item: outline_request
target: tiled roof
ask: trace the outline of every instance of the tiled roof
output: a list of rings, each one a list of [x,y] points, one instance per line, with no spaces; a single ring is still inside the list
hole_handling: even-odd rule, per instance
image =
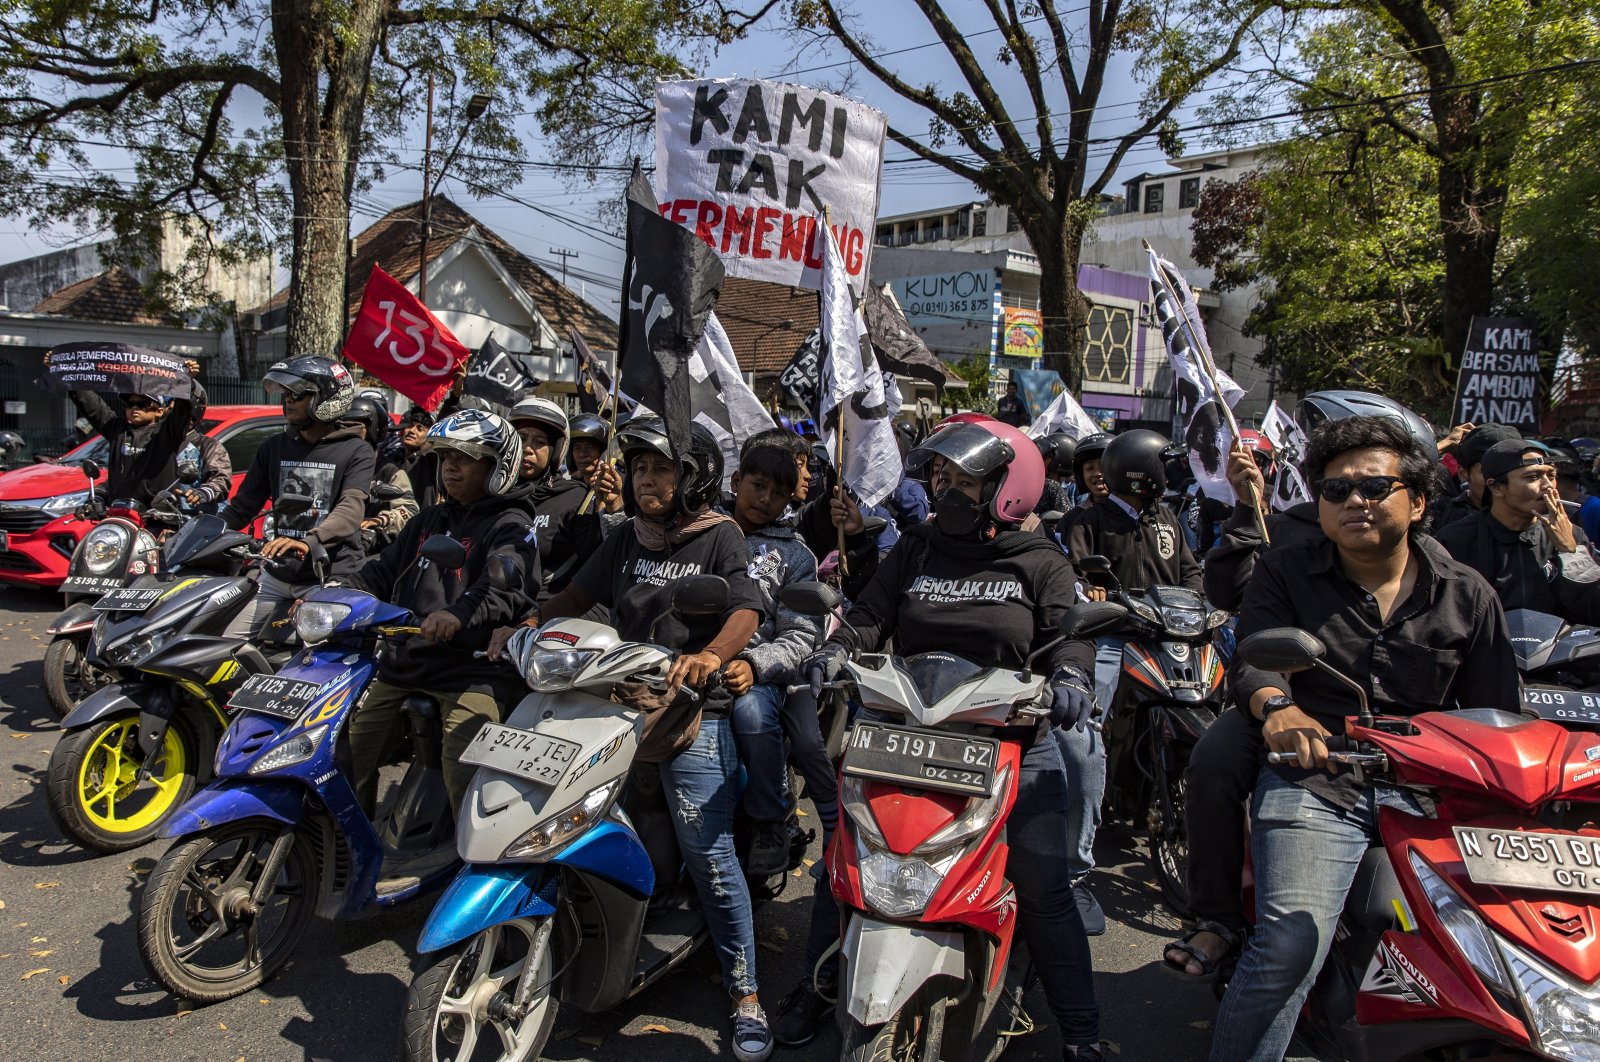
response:
[[[576,326],[595,350],[614,350],[617,343],[617,326],[613,321],[462,208],[443,196],[434,196],[428,248],[429,263],[450,249],[459,238],[473,234],[522,288],[565,343],[570,326]],[[419,200],[392,210],[358,235],[349,270],[352,315],[359,309],[362,289],[375,264],[403,284],[414,280],[420,267],[420,231],[423,203]],[[266,313],[287,304],[287,289],[283,289],[256,312]]]
[[[819,325],[819,292],[730,276],[725,279],[715,310],[744,371],[761,374],[781,372],[804,339]],[[792,322],[788,328],[781,327],[784,321]]]
[[[99,274],[63,287],[47,296],[31,309],[36,313],[83,319],[124,323],[163,324],[162,318],[148,314],[144,294],[137,279],[120,267],[113,267]]]

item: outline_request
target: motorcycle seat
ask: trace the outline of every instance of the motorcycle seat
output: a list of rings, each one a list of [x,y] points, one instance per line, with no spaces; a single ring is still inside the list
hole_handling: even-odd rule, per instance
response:
[[[1345,917],[1354,925],[1370,932],[1379,933],[1394,927],[1397,921],[1394,901],[1403,897],[1400,886],[1385,849],[1379,846],[1367,849],[1359,866],[1345,905]]]

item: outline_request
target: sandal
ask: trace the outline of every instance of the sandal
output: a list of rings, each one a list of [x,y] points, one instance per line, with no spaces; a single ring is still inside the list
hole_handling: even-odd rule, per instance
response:
[[[1200,923],[1180,940],[1171,941],[1164,946],[1162,966],[1166,972],[1177,978],[1195,983],[1213,983],[1222,975],[1225,967],[1232,964],[1240,949],[1240,933],[1219,923],[1206,921]],[[1222,939],[1226,945],[1219,955],[1208,957],[1194,947],[1194,938],[1203,933],[1210,933]],[[1176,963],[1165,953],[1174,950],[1181,952],[1188,958]],[[1190,973],[1186,968],[1189,960],[1201,965],[1201,974]]]

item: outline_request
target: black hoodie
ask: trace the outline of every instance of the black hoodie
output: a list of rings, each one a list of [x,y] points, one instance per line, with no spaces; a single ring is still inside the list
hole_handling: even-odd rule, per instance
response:
[[[1074,562],[1089,555],[1102,555],[1111,562],[1112,571],[1124,590],[1143,590],[1153,585],[1183,586],[1198,591],[1201,587],[1201,572],[1176,517],[1165,506],[1158,503],[1144,510],[1137,521],[1111,496],[1095,501],[1065,532],[1068,551]]]
[[[67,393],[77,409],[110,444],[106,479],[101,489],[107,502],[130,498],[147,506],[158,493],[173,485],[177,478],[177,456],[186,444],[192,420],[190,400],[172,400],[162,416],[151,425],[136,429],[95,392],[74,390]]]
[[[1269,547],[1265,547],[1251,507],[1239,502],[1222,526],[1218,542],[1206,553],[1203,582],[1206,599],[1216,608],[1232,612],[1238,612],[1260,554],[1286,545],[1317,541],[1325,537],[1319,522],[1317,502],[1301,502],[1282,512],[1268,514],[1264,520],[1272,541]]]
[[[309,506],[304,512],[275,520],[275,534],[301,539],[315,538],[327,548],[333,575],[347,576],[360,567],[364,558],[360,531],[367,495],[375,475],[375,451],[361,436],[360,426],[338,427],[315,443],[308,443],[292,426],[270,438],[258,450],[234,498],[222,515],[228,528],[239,529],[256,519],[269,499],[275,509],[283,509],[283,497],[293,494],[309,498]],[[292,574],[280,577],[293,585],[316,581],[309,556]]]
[[[384,655],[378,677],[397,685],[450,691],[520,685],[522,680],[505,668],[473,656],[473,651],[486,649],[494,628],[511,624],[528,611],[534,599],[528,588],[538,586],[540,571],[538,553],[527,511],[532,487],[520,484],[505,495],[488,495],[467,507],[450,499],[423,509],[404,526],[396,540],[370,559],[348,580],[351,585],[413,611],[419,624],[431,612],[446,610],[462,621],[461,631],[447,644],[431,644],[417,637],[396,644]],[[422,544],[438,533],[458,540],[466,550],[466,561],[459,571],[442,571],[420,558]],[[509,587],[497,589],[490,581],[488,560],[499,553],[512,557],[518,574]]]
[[[599,513],[592,504],[588,513],[579,514],[577,510],[588,495],[588,489],[579,481],[551,475],[534,482],[530,496],[533,528],[536,532],[542,571],[546,582],[540,601],[566,587],[584,560],[599,548],[602,537]]]

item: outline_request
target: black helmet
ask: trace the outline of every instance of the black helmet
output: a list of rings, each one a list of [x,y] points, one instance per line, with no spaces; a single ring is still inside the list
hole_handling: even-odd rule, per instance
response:
[[[590,441],[598,445],[602,451],[609,445],[610,433],[607,421],[598,415],[590,413],[580,413],[570,418],[567,439],[567,464],[570,471],[578,472],[572,457],[572,444],[580,440]]]
[[[632,455],[642,451],[650,451],[677,461],[680,479],[675,492],[676,509],[684,515],[693,515],[708,509],[720,493],[723,477],[723,456],[719,443],[709,430],[697,423],[691,425],[689,453],[679,456],[674,456],[663,420],[653,416],[632,420],[617,432],[617,444],[626,465],[631,465]]]
[[[1165,492],[1167,480],[1165,466],[1168,456],[1169,440],[1157,432],[1145,429],[1136,429],[1117,436],[1106,446],[1101,462],[1101,471],[1112,494],[1137,496],[1147,503],[1160,499]]]
[[[1087,493],[1089,489],[1083,477],[1083,467],[1090,460],[1101,459],[1107,446],[1114,437],[1111,433],[1101,433],[1089,434],[1077,442],[1071,463],[1074,479],[1079,492]]]
[[[359,424],[365,428],[368,443],[375,448],[380,446],[387,433],[389,418],[386,412],[379,403],[368,397],[358,396],[352,400],[347,410],[338,418],[340,424]]]
[[[264,376],[264,389],[269,397],[275,394],[313,392],[315,396],[310,412],[313,419],[325,423],[335,422],[346,412],[355,396],[354,381],[350,372],[342,363],[321,356],[303,355],[271,365]]]
[[[1570,478],[1579,475],[1585,464],[1578,448],[1568,441],[1560,438],[1551,437],[1541,440],[1546,448],[1550,450],[1550,462],[1555,468],[1559,478]]]
[[[1328,390],[1306,395],[1296,406],[1293,418],[1307,435],[1324,422],[1359,415],[1377,416],[1396,421],[1423,444],[1424,449],[1433,460],[1438,460],[1437,441],[1431,426],[1423,417],[1391,398],[1366,392],[1345,390]]]
[[[1054,433],[1034,439],[1035,444],[1045,463],[1047,474],[1065,476],[1073,471],[1077,443],[1072,437],[1063,433]]]
[[[192,380],[190,401],[191,411],[191,425],[199,427],[208,408],[208,395],[206,390],[198,380]]]
[[[25,448],[26,444],[22,436],[18,432],[6,430],[8,431],[0,431],[0,455],[12,455],[20,453]]]

